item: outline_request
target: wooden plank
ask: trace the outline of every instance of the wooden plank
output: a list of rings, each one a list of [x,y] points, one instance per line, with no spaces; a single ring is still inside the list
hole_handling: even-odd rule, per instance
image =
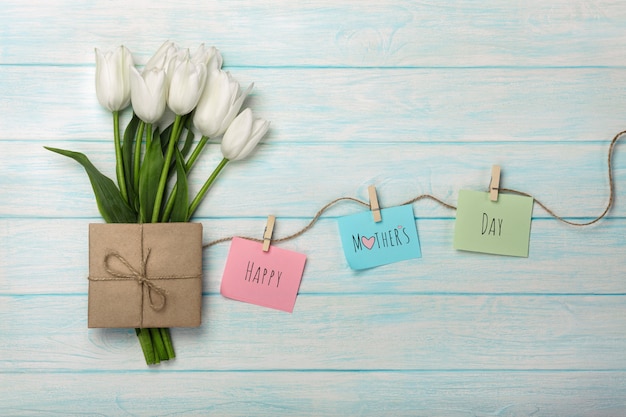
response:
[[[254,81],[256,87],[247,103],[260,115],[272,121],[270,142],[324,143],[461,142],[607,141],[624,128],[622,110],[626,105],[626,75],[623,70],[612,68],[455,68],[443,69],[421,68],[372,69],[264,68],[231,68],[232,75],[244,86]],[[98,104],[95,93],[93,67],[0,66],[0,90],[5,94],[0,109],[5,117],[0,140],[37,140],[55,143],[67,140],[84,141],[111,141],[112,116]]]
[[[2,40],[2,63],[92,64],[94,47],[106,48],[125,44],[138,54],[138,61],[144,62],[165,39],[172,39],[189,48],[203,42],[218,45],[231,65],[260,66],[484,66],[494,65],[521,66],[624,65],[622,23],[626,15],[624,3],[607,0],[581,3],[564,0],[503,3],[496,0],[458,3],[395,1],[391,3],[357,0],[330,3],[322,0],[296,4],[287,0],[258,2],[240,1],[213,1],[206,4],[188,0],[175,3],[165,1],[145,0],[129,3],[119,0],[100,4],[54,1],[38,4],[35,12],[31,3],[14,0],[3,1],[4,21],[0,34]],[[146,26],[159,29],[145,31]]]
[[[416,372],[269,372],[222,373],[200,372],[180,373],[147,371],[127,377],[109,373],[17,374],[3,375],[6,397],[0,405],[0,414],[16,416],[51,415],[62,409],[66,414],[92,414],[94,410],[107,415],[154,415],[157,407],[161,415],[202,415],[239,416],[244,415],[267,416],[317,416],[346,415],[377,416],[383,415],[406,416],[441,416],[446,417],[506,415],[617,416],[626,412],[623,400],[626,390],[624,372]]]
[[[417,259],[357,272],[349,269],[342,251],[335,217],[323,219],[304,235],[292,241],[278,244],[282,248],[307,254],[307,262],[299,294],[424,294],[626,294],[626,281],[619,279],[626,267],[623,253],[626,219],[606,220],[591,228],[581,229],[564,226],[553,221],[534,220],[532,227],[529,258],[525,259],[471,253],[453,250],[454,220],[418,219],[417,223],[423,258]],[[6,295],[39,294],[87,294],[88,258],[87,224],[98,219],[1,219],[0,224],[0,275],[3,279],[0,293]],[[203,219],[205,242],[233,235],[261,238],[265,218],[250,219]],[[230,243],[223,243],[204,250],[204,294],[218,294]],[[283,219],[278,217],[274,236],[281,237],[292,233],[307,223],[300,219]]]
[[[177,352],[176,361],[165,369],[177,370],[221,370],[225,371],[326,369],[331,370],[617,370],[625,369],[626,296],[554,296],[378,295],[336,295],[321,294],[299,296],[293,315],[215,296],[204,297],[203,326],[195,329],[172,329],[172,335]],[[0,346],[0,373],[50,371],[79,372],[105,370],[131,371],[147,369],[133,329],[86,329],[87,296],[3,296],[1,306],[3,313],[3,340],[11,341]]]
[[[606,208],[609,193],[606,162],[608,143],[599,144],[535,143],[531,145],[520,143],[477,144],[362,144],[358,145],[334,144],[311,144],[295,146],[270,137],[267,144],[259,147],[248,160],[234,162],[226,167],[196,213],[198,217],[264,217],[269,215],[310,218],[322,206],[338,197],[352,196],[367,200],[367,186],[377,184],[381,208],[401,204],[416,196],[428,193],[455,205],[459,189],[488,190],[491,165],[495,163],[502,165],[502,186],[530,193],[563,216],[594,218]],[[10,217],[99,217],[90,184],[84,171],[76,162],[44,150],[42,142],[4,142],[1,147],[7,163],[0,165],[0,186],[5,194],[3,214]],[[111,143],[90,143],[58,142],[54,146],[86,153],[106,175],[114,176],[114,157]],[[189,191],[194,195],[222,157],[216,146],[210,146],[192,174]],[[432,202],[422,202],[416,212],[418,217],[454,217],[453,211]],[[626,181],[625,158],[621,143],[615,155],[614,179],[618,191]],[[610,215],[625,216],[625,206],[616,204]],[[343,204],[335,213],[355,212],[353,208]],[[533,214],[536,218],[548,216],[542,209],[536,208]]]

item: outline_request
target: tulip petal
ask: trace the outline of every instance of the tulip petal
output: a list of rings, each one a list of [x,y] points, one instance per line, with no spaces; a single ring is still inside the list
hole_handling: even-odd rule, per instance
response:
[[[229,72],[214,69],[209,71],[207,79],[207,84],[196,109],[193,121],[195,126],[204,136],[211,137],[218,137],[223,135],[239,111],[245,98],[250,92],[252,85],[246,90],[244,94],[240,94],[240,87],[238,82],[231,76]]]
[[[146,123],[154,123],[161,118],[165,110],[167,92],[166,79],[166,72],[162,69],[153,69],[140,74],[138,70],[133,67],[130,72],[131,92],[131,99],[135,113]]]
[[[184,115],[192,111],[197,105],[205,85],[207,76],[206,65],[192,62],[188,57],[178,65],[171,76],[167,103],[170,109],[177,115]]]
[[[252,83],[233,103],[230,108],[228,113],[225,116],[222,123],[221,132],[223,133],[228,127],[239,111],[244,101],[250,93],[255,83]]]
[[[102,106],[113,112],[121,110],[128,106],[130,102],[130,69],[133,65],[132,55],[128,49],[123,46],[119,46],[116,50],[103,54],[96,47],[96,93],[98,100]]]
[[[248,107],[235,118],[226,131],[221,143],[221,150],[225,158],[229,160],[235,160],[241,151],[245,146],[246,142],[250,136],[253,120],[252,112]]]
[[[177,51],[176,45],[171,41],[165,41],[157,51],[148,61],[144,67],[144,72],[149,71],[153,69],[164,69],[171,58]]]
[[[258,119],[254,122],[252,130],[253,132],[249,139],[234,160],[241,160],[247,157],[253,150],[257,145],[268,130],[270,123],[262,119]]]

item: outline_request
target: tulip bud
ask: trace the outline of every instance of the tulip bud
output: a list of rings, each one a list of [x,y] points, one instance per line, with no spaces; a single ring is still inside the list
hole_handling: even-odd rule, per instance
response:
[[[213,47],[206,48],[204,44],[201,44],[191,57],[192,60],[197,63],[206,65],[208,69],[220,69],[222,65],[222,59],[221,55],[217,49]]]
[[[189,50],[179,52],[170,62],[167,73],[169,81],[169,91],[167,101],[169,107],[176,115],[184,115],[192,111],[196,106],[204,88],[206,81],[207,69],[205,64],[196,62],[191,59],[189,55]]]
[[[166,41],[149,60],[146,64],[143,71],[145,72],[149,71],[153,69],[162,69],[167,70],[168,64],[172,58],[172,57],[176,55],[178,51],[178,49],[174,43],[170,41]]]
[[[113,51],[109,51],[104,54],[96,48],[96,92],[98,100],[102,106],[113,112],[121,110],[128,106],[130,102],[130,68],[133,67],[133,60],[130,52],[125,46],[121,46]]]
[[[132,66],[130,74],[131,98],[134,111],[140,119],[147,123],[151,124],[157,122],[162,116],[165,110],[167,94],[166,73],[164,69],[159,69],[155,67],[149,70],[145,70],[140,74],[136,68]]]
[[[254,119],[252,112],[249,108],[245,108],[232,122],[224,134],[221,144],[221,150],[223,155],[227,160],[234,161],[243,159],[249,155],[268,130],[270,123],[262,118]]]
[[[196,108],[194,115],[193,122],[196,128],[205,136],[213,138],[223,135],[239,111],[246,97],[254,85],[250,85],[242,95],[239,84],[229,73],[218,69],[214,69],[209,71],[205,88]]]

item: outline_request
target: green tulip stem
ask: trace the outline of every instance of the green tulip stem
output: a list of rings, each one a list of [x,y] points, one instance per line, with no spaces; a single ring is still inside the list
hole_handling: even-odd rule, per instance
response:
[[[229,161],[227,158],[223,158],[210,176],[206,181],[196,196],[191,203],[189,208],[187,218],[187,222],[191,218],[198,206],[201,202],[208,190],[219,174],[224,167]]]
[[[114,142],[116,162],[116,172],[118,184],[122,198],[128,203],[128,196],[125,179],[121,144],[119,125],[119,111],[113,111],[114,137]]]
[[[204,148],[209,139],[207,136],[203,136],[199,142],[187,161],[185,165],[185,171],[188,172],[190,171],[198,157]],[[177,185],[175,184],[169,197],[167,201],[164,213],[161,220],[162,222],[166,222],[169,218],[173,209],[177,192]]]
[[[148,365],[156,364],[156,359],[153,345],[152,340],[149,329],[145,328],[136,328],[135,330],[141,346],[144,356],[145,360]]]
[[[168,328],[160,328],[159,330],[161,334],[166,350],[168,358],[169,359],[174,359],[175,357],[175,353],[171,339],[170,332]]]
[[[167,351],[164,343],[162,337],[161,332],[159,328],[151,328],[149,329],[156,357],[158,357],[158,360],[167,360],[169,359]]]
[[[133,180],[134,188],[138,193],[139,187],[139,176],[141,161],[141,154],[143,134],[145,123],[141,120],[140,120],[136,134],[135,141],[135,145],[133,167]]]
[[[206,136],[202,136],[201,140],[199,142],[186,163],[186,171],[189,172],[189,171],[204,148],[207,143],[209,139],[210,138]]]
[[[152,141],[153,133],[153,128],[151,123],[147,123],[146,126],[146,149],[148,149]]]
[[[181,124],[182,115],[176,115],[176,116],[170,137],[166,156],[160,178],[157,190],[151,222],[154,223],[158,222],[160,213],[160,209],[163,197],[174,150],[178,141],[179,131],[179,127]]]

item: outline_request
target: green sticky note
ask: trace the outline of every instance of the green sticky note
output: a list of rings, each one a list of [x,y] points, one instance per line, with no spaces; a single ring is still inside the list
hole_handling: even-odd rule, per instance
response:
[[[500,193],[496,202],[490,200],[488,192],[461,190],[459,193],[455,226],[454,243],[454,249],[493,254],[524,257],[528,257],[531,221],[533,205],[533,198],[524,196],[505,194]]]

